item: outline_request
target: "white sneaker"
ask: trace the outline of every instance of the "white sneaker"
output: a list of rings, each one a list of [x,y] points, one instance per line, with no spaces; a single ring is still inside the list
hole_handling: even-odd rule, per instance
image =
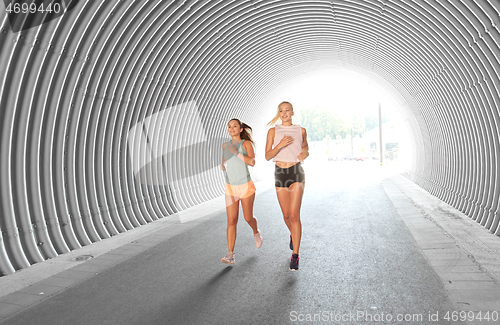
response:
[[[234,254],[233,252],[229,252],[226,256],[221,259],[221,262],[227,264],[235,264]]]
[[[254,233],[255,246],[258,248],[260,248],[262,244],[262,236],[260,231],[258,228],[258,231],[255,235]]]

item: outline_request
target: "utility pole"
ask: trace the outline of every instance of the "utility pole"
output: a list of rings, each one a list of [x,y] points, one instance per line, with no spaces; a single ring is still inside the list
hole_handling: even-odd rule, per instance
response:
[[[381,105],[379,101],[379,132],[380,154],[380,165],[383,165],[383,149],[382,132],[382,118]]]
[[[354,158],[353,151],[353,129],[351,125],[351,160],[355,159]]]

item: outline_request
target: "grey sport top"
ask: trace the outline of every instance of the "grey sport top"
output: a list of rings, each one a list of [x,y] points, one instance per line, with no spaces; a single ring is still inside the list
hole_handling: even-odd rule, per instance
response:
[[[226,176],[226,183],[233,185],[240,185],[248,183],[251,179],[247,164],[243,163],[245,162],[228,151],[229,145],[232,145],[230,140],[230,142],[228,142],[224,151],[224,157],[227,164],[225,176]],[[234,145],[239,152],[247,156],[247,151],[243,148],[244,139],[239,142],[239,143]]]

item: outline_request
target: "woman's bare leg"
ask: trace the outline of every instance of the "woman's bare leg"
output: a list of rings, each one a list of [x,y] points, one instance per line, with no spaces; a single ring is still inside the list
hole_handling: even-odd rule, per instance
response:
[[[304,183],[297,182],[292,184],[289,188],[290,192],[289,201],[289,219],[291,231],[293,246],[293,254],[298,254],[301,240],[301,234],[302,230],[300,216],[300,212],[303,194],[305,185]]]
[[[244,216],[245,220],[249,225],[252,229],[254,234],[257,234],[258,231],[257,226],[257,220],[253,215],[253,207],[255,198],[255,194],[252,194],[251,196],[244,198],[241,199],[241,203]]]
[[[283,215],[284,221],[290,232],[290,234],[292,230],[290,220],[290,192],[288,188],[284,187],[276,187],[276,190],[279,204]]]
[[[276,187],[278,200],[282,211],[284,220],[292,236],[293,248],[293,254],[298,254],[301,240],[301,230],[300,211],[303,193],[305,184],[303,183],[297,182],[292,184],[289,188],[283,187]]]
[[[226,200],[227,222],[227,234],[228,252],[234,252],[235,243],[239,209],[239,200],[236,200],[235,197],[226,195]]]

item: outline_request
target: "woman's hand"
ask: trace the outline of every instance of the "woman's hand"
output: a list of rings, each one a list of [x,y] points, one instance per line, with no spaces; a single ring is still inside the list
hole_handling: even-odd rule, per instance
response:
[[[232,155],[233,153],[233,155],[238,153],[237,148],[236,150],[236,146],[229,144],[228,145],[228,150]]]
[[[298,160],[303,161],[309,156],[307,155],[303,152],[301,152],[297,157]]]
[[[225,165],[223,164],[221,164],[220,167],[222,171],[226,171]]]
[[[290,136],[284,136],[277,146],[280,150],[281,149],[289,145],[293,142],[293,138]]]

